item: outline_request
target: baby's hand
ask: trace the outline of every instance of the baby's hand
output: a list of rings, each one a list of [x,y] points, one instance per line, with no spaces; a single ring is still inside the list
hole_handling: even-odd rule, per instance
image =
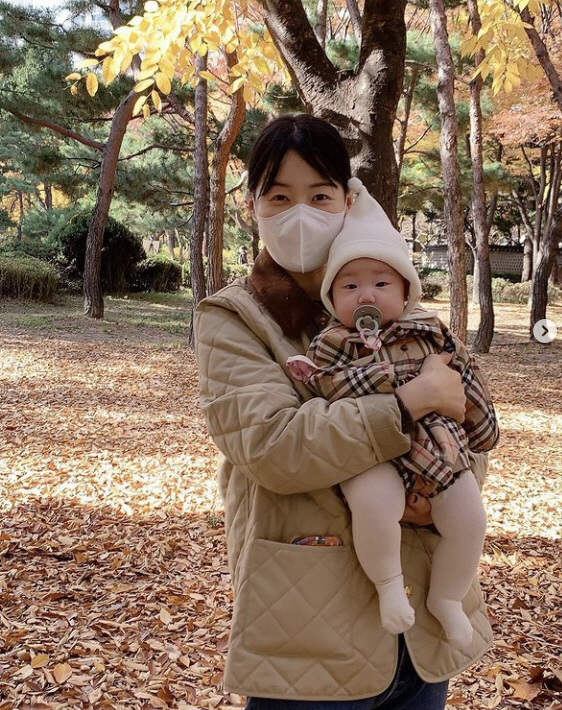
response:
[[[294,356],[287,359],[286,363],[293,378],[299,381],[307,382],[310,378],[318,369],[310,359],[300,355]]]

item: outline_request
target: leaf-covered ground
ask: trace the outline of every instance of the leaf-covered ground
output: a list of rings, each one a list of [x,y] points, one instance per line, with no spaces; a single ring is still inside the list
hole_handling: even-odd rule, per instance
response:
[[[183,301],[165,299],[155,303],[114,299],[106,304],[106,320],[94,323],[82,318],[78,299],[56,306],[28,306],[4,301],[0,308],[0,709],[70,709],[229,708],[243,705],[243,699],[220,691],[231,605],[220,502],[214,478],[215,449],[207,437],[197,404],[197,374],[192,353],[185,347],[186,309]],[[502,442],[492,456],[485,495],[490,521],[480,573],[495,633],[495,646],[483,660],[452,683],[448,707],[469,710],[492,708],[562,709],[562,334],[550,347],[528,342],[526,307],[497,305],[498,332],[491,353],[478,359],[493,389],[502,428]],[[553,306],[548,316],[562,327],[562,307]],[[436,304],[446,318],[447,303]]]

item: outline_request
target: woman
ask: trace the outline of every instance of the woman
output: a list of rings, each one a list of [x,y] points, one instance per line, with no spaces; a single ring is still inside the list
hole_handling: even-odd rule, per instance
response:
[[[285,365],[288,357],[304,353],[312,337],[327,321],[318,295],[330,244],[341,229],[350,198],[347,187],[351,174],[348,154],[338,131],[320,119],[302,115],[280,117],[266,127],[256,141],[249,164],[250,207],[254,210],[264,248],[248,278],[237,281],[198,305],[195,323],[202,406],[210,433],[223,455],[219,472],[220,489],[225,503],[228,552],[234,588],[234,614],[225,675],[226,690],[247,696],[249,710],[371,710],[443,710],[448,679],[483,655],[492,637],[476,580],[463,605],[475,629],[473,645],[466,654],[452,648],[424,604],[436,534],[427,528],[411,527],[404,530],[402,552],[404,573],[417,623],[402,637],[391,636],[381,626],[376,592],[359,565],[353,549],[350,514],[337,485],[377,463],[396,458],[410,449],[408,427],[431,410],[462,422],[466,398],[459,376],[446,365],[448,356],[428,355],[419,376],[388,395],[377,394],[330,403],[312,396],[304,385],[293,380]],[[403,520],[423,525],[430,522],[427,507],[413,497]],[[474,460],[474,474],[482,481],[486,461]]]

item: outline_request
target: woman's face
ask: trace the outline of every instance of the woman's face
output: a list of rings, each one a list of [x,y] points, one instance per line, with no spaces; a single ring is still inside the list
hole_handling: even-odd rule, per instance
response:
[[[275,180],[269,191],[257,197],[250,197],[250,205],[260,217],[272,217],[300,203],[331,213],[340,213],[347,205],[346,193],[340,183],[335,186],[325,179],[305,161],[301,157],[296,151],[290,150],[286,155],[281,164]]]

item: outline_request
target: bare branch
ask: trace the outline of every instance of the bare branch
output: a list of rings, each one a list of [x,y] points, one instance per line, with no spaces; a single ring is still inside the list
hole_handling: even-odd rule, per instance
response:
[[[144,154],[151,150],[156,149],[168,150],[174,152],[188,153],[193,152],[193,148],[190,146],[176,146],[165,144],[160,143],[156,143],[148,146],[130,155],[120,158],[119,157],[119,162],[126,161]]]
[[[104,150],[104,144],[100,142],[86,137],[79,133],[46,119],[38,119],[25,115],[14,109],[4,106],[3,108],[24,123],[46,128],[65,137],[70,138],[87,146],[100,151]]]
[[[172,92],[167,97],[167,101],[171,108],[186,122],[192,125],[194,125],[195,120],[194,115],[189,112],[182,103],[179,99],[176,94]]]

